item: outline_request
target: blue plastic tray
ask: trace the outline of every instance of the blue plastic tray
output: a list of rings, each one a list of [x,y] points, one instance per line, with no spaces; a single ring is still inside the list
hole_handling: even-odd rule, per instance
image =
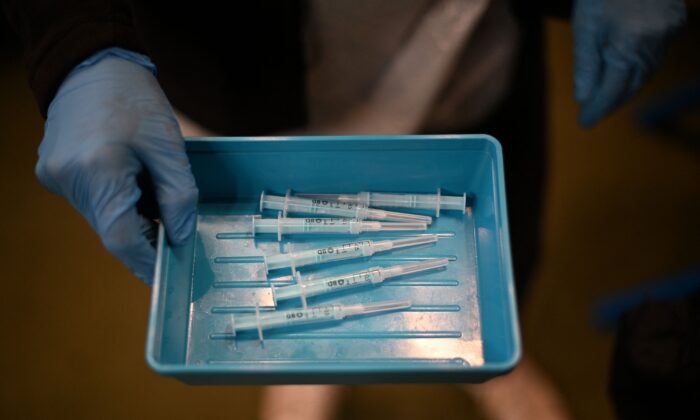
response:
[[[520,343],[511,265],[501,149],[496,139],[483,135],[444,136],[189,138],[186,146],[201,195],[196,233],[187,245],[171,248],[160,231],[156,272],[145,356],[154,370],[192,384],[478,382],[511,370],[520,358]],[[424,275],[387,280],[383,285],[308,299],[310,306],[332,302],[363,303],[392,299],[411,299],[413,307],[404,311],[348,319],[343,322],[266,331],[264,342],[260,342],[256,333],[232,335],[231,316],[273,309],[270,284],[283,285],[293,282],[287,271],[272,272],[266,277],[261,255],[280,251],[292,244],[295,250],[342,242],[357,236],[286,236],[280,245],[274,235],[245,235],[235,230],[241,217],[257,213],[260,191],[282,194],[289,188],[297,192],[345,192],[374,191],[434,193],[440,187],[444,194],[472,193],[476,201],[468,214],[445,212],[430,226],[429,233],[440,233],[443,237],[436,245],[376,255],[370,258],[300,270],[305,274],[346,272],[370,266],[389,265],[429,257],[447,257],[452,260],[447,269]],[[300,306],[299,301],[281,303],[283,308]],[[398,236],[375,233],[361,238]]]

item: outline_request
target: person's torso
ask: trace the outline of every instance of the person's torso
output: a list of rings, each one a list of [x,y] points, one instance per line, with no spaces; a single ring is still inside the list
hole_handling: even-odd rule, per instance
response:
[[[214,2],[199,2],[198,7],[185,9],[156,7],[147,2],[134,5],[136,24],[152,58],[158,67],[161,84],[176,108],[198,123],[216,132],[229,135],[257,135],[297,130],[319,133],[400,133],[434,128],[441,131],[466,128],[484,118],[496,105],[507,89],[516,45],[516,25],[504,0],[363,0],[330,2],[310,0],[306,2],[259,3],[223,8]]]

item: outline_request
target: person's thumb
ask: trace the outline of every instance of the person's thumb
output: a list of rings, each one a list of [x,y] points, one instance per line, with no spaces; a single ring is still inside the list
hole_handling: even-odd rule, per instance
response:
[[[136,142],[141,150],[140,156],[146,168],[150,173],[162,223],[163,223],[169,240],[173,245],[181,245],[191,235],[196,219],[196,207],[198,199],[198,191],[185,150],[183,141],[175,122],[175,128],[168,127],[164,130],[150,130],[146,127],[147,132],[143,141]]]

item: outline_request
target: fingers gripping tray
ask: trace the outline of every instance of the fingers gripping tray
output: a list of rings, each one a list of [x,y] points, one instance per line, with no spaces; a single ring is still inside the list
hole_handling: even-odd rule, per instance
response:
[[[520,358],[520,343],[512,275],[501,146],[494,138],[483,135],[451,136],[303,137],[238,138],[188,138],[187,150],[200,193],[196,231],[184,246],[170,247],[161,228],[146,348],[147,363],[157,372],[194,384],[368,383],[480,382],[511,370]],[[277,235],[253,234],[248,227],[259,212],[260,191],[283,195],[290,189],[295,193],[352,193],[368,191],[461,194],[468,192],[473,199],[465,212],[442,212],[422,234],[438,234],[437,243],[300,269],[304,275],[312,278],[435,258],[449,258],[448,266],[419,276],[401,276],[378,284],[305,299],[307,306],[367,304],[390,300],[411,301],[411,307],[385,313],[348,318],[341,321],[257,331],[234,331],[235,318],[303,307],[298,298],[276,303],[272,288],[295,284],[298,278],[289,270],[266,270],[264,255],[319,248],[345,241],[395,239],[410,235],[405,232],[372,232],[353,237],[340,234],[285,235],[279,243]],[[262,217],[277,217],[276,213],[265,210]]]

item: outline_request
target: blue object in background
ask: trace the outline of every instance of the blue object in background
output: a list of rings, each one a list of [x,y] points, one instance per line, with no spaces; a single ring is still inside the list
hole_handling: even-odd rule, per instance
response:
[[[580,106],[579,121],[582,126],[589,128],[636,93],[660,63],[668,37],[685,24],[686,17],[685,2],[681,0],[577,0],[574,7],[573,24],[575,67],[574,73],[575,97]]]
[[[625,313],[650,300],[671,300],[685,297],[700,289],[700,268],[693,268],[669,277],[641,285],[604,297],[594,304],[593,311],[593,321],[598,328],[605,329],[613,329],[618,321]]]
[[[431,136],[227,138],[188,138],[187,149],[200,193],[196,233],[183,246],[171,247],[161,229],[145,358],[154,370],[192,384],[364,383],[413,382],[479,382],[511,370],[518,362],[521,352],[511,261],[501,146],[494,138],[483,135]],[[265,331],[264,346],[255,333],[232,335],[231,321],[238,315],[274,309],[269,286],[293,283],[289,275],[266,281],[260,252],[280,251],[274,235],[233,239],[229,233],[234,215],[257,213],[261,190],[282,194],[290,187],[296,192],[345,191],[432,192],[441,187],[446,194],[474,193],[478,202],[471,212],[441,215],[426,232],[444,235],[436,245],[373,257],[368,260],[321,267],[323,274],[342,273],[377,265],[384,266],[425,258],[448,257],[451,261],[446,269],[417,276],[393,279],[378,287],[308,298],[309,306],[331,303],[348,304],[410,299],[413,306],[407,310],[350,319],[326,325]],[[339,238],[289,236],[284,244],[300,250],[336,242]],[[299,307],[299,302],[281,302],[279,308]],[[388,238],[391,233],[378,232],[366,238]]]
[[[700,79],[696,79],[687,82],[656,96],[646,103],[640,110],[638,114],[638,120],[645,129],[664,131],[674,134],[680,134],[674,128],[678,121],[686,114],[700,110]],[[693,141],[697,141],[697,136],[694,136]]]

